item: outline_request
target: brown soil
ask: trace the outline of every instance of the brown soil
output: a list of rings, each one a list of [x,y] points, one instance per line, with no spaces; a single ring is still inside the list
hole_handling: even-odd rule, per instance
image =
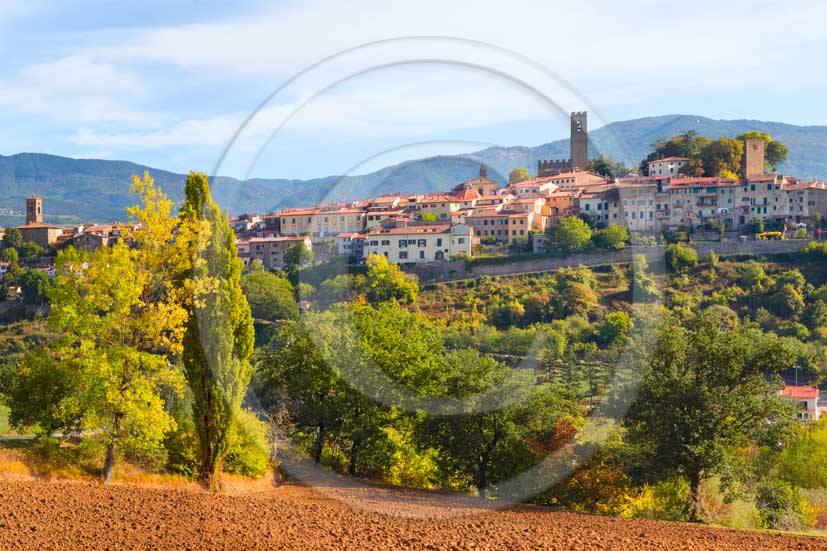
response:
[[[212,495],[186,489],[169,489],[122,485],[105,487],[92,483],[70,482],[0,481],[0,549],[119,550],[150,549],[288,549],[293,550],[338,549],[367,549],[371,551],[406,549],[456,550],[460,549],[557,550],[782,550],[827,549],[827,539],[767,533],[727,530],[682,524],[608,518],[549,511],[541,508],[521,507],[500,511],[487,510],[464,498],[373,488],[338,487],[318,490],[292,485],[241,495]]]

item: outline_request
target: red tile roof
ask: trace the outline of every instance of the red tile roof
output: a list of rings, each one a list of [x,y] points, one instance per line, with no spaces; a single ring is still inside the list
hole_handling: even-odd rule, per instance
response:
[[[804,399],[817,399],[819,395],[819,390],[817,387],[801,386],[785,386],[780,393],[781,396],[787,396]]]

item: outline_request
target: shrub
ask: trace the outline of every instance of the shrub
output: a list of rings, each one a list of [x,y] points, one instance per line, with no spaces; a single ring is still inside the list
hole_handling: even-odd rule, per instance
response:
[[[689,517],[692,509],[688,483],[682,477],[674,480],[661,482],[655,485],[645,485],[637,495],[629,500],[627,505],[621,516],[629,518],[643,518],[655,520],[686,521]]]
[[[827,258],[827,242],[810,242],[800,250],[802,254],[813,259],[822,259]]]
[[[665,242],[670,244],[685,243],[689,241],[689,235],[688,231],[681,229],[677,230],[674,230],[663,232],[663,239]]]
[[[592,239],[594,243],[597,247],[609,250],[619,250],[624,248],[629,240],[629,233],[626,228],[615,224],[610,224],[605,228],[595,232]]]
[[[176,430],[168,434],[163,444],[167,454],[166,470],[193,479],[198,475],[199,462],[198,455],[198,443],[194,425],[188,417],[178,420]]]
[[[271,465],[271,448],[267,425],[262,422],[252,413],[242,410],[238,415],[229,436],[228,451],[225,461],[224,468],[225,472],[242,475],[253,478],[259,478],[265,474]]]
[[[749,221],[747,228],[751,234],[759,234],[764,232],[764,223],[760,219],[754,218]]]
[[[698,256],[696,251],[692,248],[684,244],[676,243],[668,246],[665,253],[667,266],[675,273],[682,273],[691,268],[696,266],[698,262]]]
[[[788,530],[807,530],[815,524],[817,512],[801,494],[799,490],[779,480],[771,480],[759,487],[756,498],[756,502],[760,512],[760,516],[763,526],[768,528]]]
[[[780,240],[783,236],[782,232],[776,231],[771,231],[769,232],[762,232],[755,235],[756,239],[761,240]]]
[[[643,234],[639,232],[634,231],[630,233],[630,242],[632,246],[657,246],[657,240],[654,236],[647,234]]]

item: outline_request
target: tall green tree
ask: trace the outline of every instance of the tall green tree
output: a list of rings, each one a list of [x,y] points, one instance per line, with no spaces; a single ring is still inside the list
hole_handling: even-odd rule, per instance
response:
[[[592,236],[592,231],[586,222],[578,217],[573,216],[569,216],[562,219],[557,227],[552,227],[548,229],[546,233],[547,241],[552,248],[560,248],[566,251],[573,252],[584,250],[589,246]]]
[[[447,353],[445,358],[447,377],[444,388],[447,395],[465,400],[467,407],[483,411],[461,415],[445,416],[431,415],[423,423],[421,429],[423,442],[437,449],[439,466],[453,478],[476,490],[480,497],[485,497],[490,487],[533,465],[544,454],[543,444],[554,441],[558,422],[575,411],[572,404],[549,391],[548,387],[534,386],[534,376],[529,370],[513,371],[503,367],[489,357],[484,357],[474,350],[464,349]],[[518,404],[487,411],[482,405],[482,392],[508,381],[500,390],[502,397],[525,394],[527,399]]]
[[[29,305],[44,304],[48,301],[48,292],[50,285],[49,277],[44,273],[35,269],[26,269],[17,279],[17,283],[20,287],[24,303]]]
[[[16,228],[7,228],[3,236],[2,241],[2,247],[5,249],[10,248],[17,249],[21,247],[23,243],[22,233]]]
[[[636,368],[646,375],[625,421],[629,441],[637,447],[645,464],[640,466],[649,478],[661,480],[682,476],[688,481],[692,498],[693,520],[698,521],[702,518],[699,493],[701,482],[720,471],[730,450],[749,443],[777,441],[777,432],[785,429],[791,416],[776,392],[780,379],[768,380],[767,376],[791,367],[796,355],[786,342],[774,335],[763,333],[757,326],[708,310],[697,315],[686,325],[675,319],[668,320],[656,340],[652,357],[636,356]]]
[[[241,285],[252,311],[254,318],[269,321],[275,321],[299,318],[299,311],[294,296],[295,291],[292,284],[285,277],[261,270],[242,276]]]
[[[204,174],[191,172],[185,185],[186,199],[181,209],[180,218],[185,232],[192,232],[192,264],[188,276],[195,293],[190,305],[184,341],[183,363],[187,381],[193,397],[193,416],[199,441],[200,459],[199,480],[210,489],[220,488],[219,474],[228,448],[228,436],[250,381],[252,369],[249,359],[253,351],[254,333],[251,311],[240,284],[242,265],[237,253],[234,234],[225,215],[211,197],[208,179]]]
[[[14,248],[4,248],[0,253],[0,261],[8,262],[12,264],[17,264],[19,261],[19,256],[18,251]]]

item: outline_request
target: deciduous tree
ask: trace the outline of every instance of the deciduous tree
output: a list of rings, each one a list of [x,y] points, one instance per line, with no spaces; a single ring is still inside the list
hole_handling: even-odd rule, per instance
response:
[[[753,442],[770,442],[769,433],[782,429],[791,417],[786,406],[777,396],[778,382],[770,381],[765,377],[792,366],[795,356],[786,342],[774,335],[764,334],[755,324],[741,324],[732,316],[721,316],[711,311],[699,314],[686,325],[674,319],[668,321],[656,341],[652,358],[636,358],[642,364],[636,367],[647,374],[625,421],[630,441],[638,446],[645,460],[647,475],[660,480],[683,476],[688,480],[693,503],[693,521],[702,519],[699,493],[701,482],[716,473],[725,460],[727,449]]]
[[[529,179],[529,175],[528,170],[524,167],[518,167],[509,172],[509,184],[513,184],[521,182]]]

